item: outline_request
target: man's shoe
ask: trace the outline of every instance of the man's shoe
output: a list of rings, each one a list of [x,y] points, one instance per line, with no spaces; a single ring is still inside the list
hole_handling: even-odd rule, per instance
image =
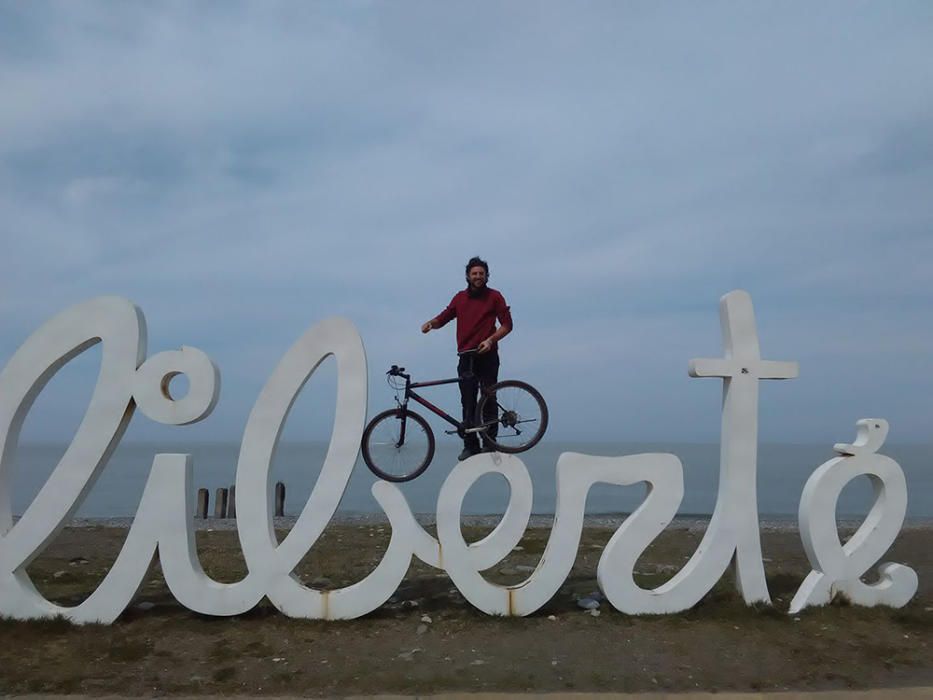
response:
[[[496,450],[493,446],[489,445],[484,445],[480,451],[480,452],[485,453],[491,453],[496,451]]]
[[[458,461],[463,461],[476,454],[480,451],[473,448],[465,447],[459,455],[458,457]]]

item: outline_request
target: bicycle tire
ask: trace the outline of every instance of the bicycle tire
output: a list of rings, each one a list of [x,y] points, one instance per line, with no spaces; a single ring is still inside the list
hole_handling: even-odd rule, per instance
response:
[[[433,458],[435,450],[435,440],[433,432],[423,417],[409,410],[397,408],[384,411],[373,418],[363,432],[361,448],[364,461],[373,474],[384,480],[397,483],[409,481],[417,477],[426,470]],[[400,421],[404,415],[406,422],[406,434],[410,435],[409,431],[413,422],[424,431],[425,441],[423,447],[419,446],[411,453],[412,465],[399,468],[401,463],[397,458],[401,454],[397,445],[398,437],[398,428],[387,421]],[[396,441],[394,464],[389,464],[392,453],[389,443],[378,444],[375,437],[383,429],[387,429],[386,434]]]
[[[526,422],[536,422],[536,431],[524,440],[518,438],[523,433],[503,435],[490,435],[488,430],[482,432],[486,442],[500,452],[513,454],[525,451],[535,446],[542,438],[547,428],[549,415],[547,405],[540,393],[532,386],[524,382],[516,380],[506,380],[492,385],[485,389],[477,407],[477,424],[483,423],[484,408],[490,399],[497,402],[497,430],[508,429],[511,423],[513,432],[516,425]],[[499,391],[512,390],[518,398],[516,403],[529,407],[525,420],[517,413],[515,407],[503,407],[498,401]],[[511,412],[516,414],[511,416],[505,412]],[[528,399],[523,399],[526,394]],[[508,442],[512,438],[517,438]]]

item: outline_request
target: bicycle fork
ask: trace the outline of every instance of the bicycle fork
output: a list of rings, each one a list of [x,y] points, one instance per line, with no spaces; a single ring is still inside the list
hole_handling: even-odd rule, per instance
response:
[[[399,438],[395,446],[397,450],[404,446],[407,423],[407,415],[406,411],[407,407],[407,397],[405,403],[399,403],[399,408],[401,413],[400,418],[400,423]]]

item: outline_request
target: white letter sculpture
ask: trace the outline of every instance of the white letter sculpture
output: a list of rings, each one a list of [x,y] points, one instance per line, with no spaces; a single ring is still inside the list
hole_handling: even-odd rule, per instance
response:
[[[837,594],[858,605],[871,606],[882,604],[895,607],[904,606],[917,593],[918,577],[911,568],[895,563],[885,563],[878,568],[881,580],[872,586],[864,583],[859,579],[892,545],[903,524],[907,506],[906,480],[900,467],[894,460],[876,453],[885,441],[889,427],[884,419],[863,419],[857,422],[857,440],[852,444],[835,444],[834,449],[842,456],[827,461],[812,474],[805,485],[799,508],[799,525],[804,547],[813,570],[804,581],[791,603],[789,613],[796,613],[807,606],[828,604]],[[853,479],[862,475],[869,476],[874,490],[875,501],[865,520],[844,546],[840,544],[836,525],[836,505],[843,488]]]
[[[94,484],[127,427],[136,406],[152,420],[173,425],[191,424],[208,416],[218,400],[219,371],[202,351],[187,347],[146,358],[146,326],[140,310],[126,300],[106,296],[80,304],[51,319],[25,342],[0,374],[0,615],[23,619],[60,615],[75,622],[112,622],[131,601],[157,552],[170,591],[187,608],[208,615],[235,615],[249,610],[265,596],[286,616],[345,620],[378,609],[396,590],[414,557],[446,571],[470,603],[489,614],[526,615],[540,608],[556,593],[573,566],[582,530],[587,492],[596,483],[649,485],[646,499],[612,536],[598,563],[597,581],[613,606],[627,613],[666,613],[690,608],[711,589],[734,558],[738,588],[747,603],[770,601],[761,556],[756,487],[758,380],[796,377],[797,363],[761,361],[751,300],[744,291],[724,295],[721,305],[725,358],[690,362],[691,376],[724,378],[723,418],[719,492],[714,514],[700,546],[681,572],[654,590],[641,589],[633,581],[633,565],[647,546],[671,522],[684,496],[681,460],[669,454],[598,457],[572,453],[561,454],[556,468],[557,502],[552,533],[541,561],[526,582],[508,588],[488,583],[479,573],[504,559],[520,540],[531,512],[532,488],[527,468],[516,456],[480,454],[456,465],[441,488],[437,508],[437,540],[417,523],[401,491],[392,483],[378,481],[371,489],[393,528],[390,543],[380,563],[364,580],[333,592],[306,587],[292,571],[333,518],[356,462],[367,404],[365,351],[357,331],[348,321],[333,318],[314,325],[288,350],[261,391],[244,431],[237,468],[238,532],[248,570],[245,579],[229,585],[211,580],[201,567],[195,545],[191,456],[157,453],[123,549],[99,587],[80,605],[63,608],[42,597],[25,571],[68,522]],[[794,600],[795,608],[827,601],[833,592],[844,592],[853,602],[904,604],[916,589],[916,575],[904,566],[885,565],[882,584],[868,588],[857,579],[891,542],[904,516],[903,474],[891,460],[874,454],[877,445],[867,438],[813,474],[801,504],[801,530],[814,569]],[[102,343],[101,371],[86,414],[71,445],[23,516],[14,525],[11,496],[13,460],[23,422],[37,395],[60,368],[95,343]],[[321,474],[295,524],[283,542],[277,543],[272,522],[271,466],[282,427],[299,392],[325,358],[336,357],[338,384],[334,429]],[[501,473],[512,487],[508,507],[498,526],[483,540],[467,545],[460,531],[461,505],[466,492],[477,479],[489,472]],[[843,548],[835,537],[834,502],[845,482],[863,472],[874,478],[878,499],[862,529]],[[188,375],[191,390],[177,401],[170,395],[169,383],[176,374]]]
[[[716,584],[734,556],[737,587],[746,603],[771,602],[762,561],[757,504],[758,381],[762,379],[786,379],[798,376],[798,363],[761,360],[753,308],[750,296],[745,291],[734,291],[721,298],[720,313],[725,357],[721,359],[699,359],[690,362],[690,375],[694,377],[723,377],[723,406],[719,487],[716,506],[708,528],[695,554],[678,574],[655,590],[645,591],[634,584],[630,574],[640,553],[674,516],[681,499],[667,501],[667,508],[662,508],[662,499],[657,503],[654,522],[636,523],[634,514],[611,539],[604,556],[610,560],[617,557],[624,562],[625,578],[615,566],[607,572],[599,571],[599,581],[611,603],[621,610],[634,613],[671,613],[692,607]],[[682,493],[682,475],[678,474],[678,491]],[[650,497],[642,507],[649,507]]]

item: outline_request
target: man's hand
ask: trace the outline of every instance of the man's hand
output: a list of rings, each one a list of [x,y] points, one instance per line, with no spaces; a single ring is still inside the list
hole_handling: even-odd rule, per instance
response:
[[[477,354],[483,354],[489,351],[493,348],[493,342],[488,339],[481,342],[477,347]]]
[[[433,329],[433,320],[429,320],[423,324],[421,328],[421,332],[426,334],[427,333],[431,330]]]

